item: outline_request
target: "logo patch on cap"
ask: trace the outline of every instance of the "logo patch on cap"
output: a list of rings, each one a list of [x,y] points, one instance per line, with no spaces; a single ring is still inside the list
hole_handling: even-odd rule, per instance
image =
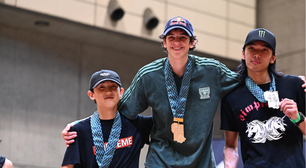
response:
[[[170,23],[170,25],[177,25],[178,24],[186,26],[186,22],[183,18],[179,17],[175,17],[177,18],[172,19]]]
[[[258,32],[258,37],[260,38],[264,38],[265,36],[265,31],[261,30],[259,31]]]
[[[100,73],[100,76],[109,76],[111,74],[109,73]]]

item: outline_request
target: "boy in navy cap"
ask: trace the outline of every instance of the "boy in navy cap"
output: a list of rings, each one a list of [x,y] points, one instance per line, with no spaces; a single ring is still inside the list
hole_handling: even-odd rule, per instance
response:
[[[244,44],[242,54],[242,61],[238,68],[239,78],[242,80],[241,85],[223,99],[221,104],[221,129],[225,130],[225,134],[224,163],[226,168],[237,167],[238,159],[238,136],[240,136],[242,158],[245,168],[262,167],[276,168],[305,167],[305,159],[303,153],[303,133],[305,136],[305,94],[301,86],[303,82],[299,77],[290,75],[285,75],[275,70],[276,58],[275,50],[276,46],[276,40],[274,34],[263,28],[259,28],[249,32]]]
[[[82,121],[80,121],[71,128],[71,131],[75,131],[79,135],[74,139],[75,143],[71,144],[67,149],[63,160],[62,167],[68,168],[72,167],[93,168],[103,167],[104,168],[111,167],[124,168],[139,167],[139,157],[141,149],[144,145],[149,143],[149,134],[152,127],[152,118],[150,117],[136,116],[136,120],[129,120],[122,116],[120,114],[117,110],[117,105],[124,91],[121,84],[119,76],[116,72],[109,70],[102,70],[94,73],[91,78],[89,90],[87,94],[91,100],[94,100],[97,106],[97,111],[90,117]]]

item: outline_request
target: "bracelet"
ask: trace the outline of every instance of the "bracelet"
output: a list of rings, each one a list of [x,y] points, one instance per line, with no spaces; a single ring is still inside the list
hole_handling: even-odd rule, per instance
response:
[[[295,124],[300,121],[301,117],[300,119],[300,114],[298,112],[298,116],[297,119],[294,120],[292,119],[289,120]]]

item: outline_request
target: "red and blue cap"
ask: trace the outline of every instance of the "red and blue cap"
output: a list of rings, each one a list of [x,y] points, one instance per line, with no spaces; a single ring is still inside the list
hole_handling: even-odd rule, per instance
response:
[[[182,17],[178,16],[176,17],[175,17],[171,19],[166,23],[163,35],[167,35],[167,33],[174,29],[178,28],[182,29],[187,32],[187,33],[189,36],[193,36],[193,27],[191,23],[186,19]]]

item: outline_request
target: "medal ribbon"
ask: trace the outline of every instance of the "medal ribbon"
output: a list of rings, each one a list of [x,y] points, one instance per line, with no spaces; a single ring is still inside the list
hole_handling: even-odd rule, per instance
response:
[[[117,111],[116,116],[114,120],[109,138],[106,150],[104,148],[104,143],[102,129],[98,112],[96,111],[92,116],[90,121],[94,145],[95,146],[96,158],[99,168],[108,168],[111,162],[116,149],[116,148],[119,138],[121,131],[122,126],[121,121],[120,113]]]
[[[267,102],[264,97],[264,93],[262,89],[248,76],[247,76],[245,80],[245,83],[248,89],[257,99],[258,100],[263,103],[266,103]],[[275,80],[274,76],[273,75],[272,73],[271,76],[272,81],[271,81],[269,90],[272,91],[276,91]]]
[[[187,62],[183,77],[179,95],[178,95],[173,74],[170,63],[168,59],[166,60],[164,72],[166,85],[168,97],[170,105],[174,118],[183,118],[185,110],[187,99],[190,83],[191,78],[192,66],[192,62],[190,57],[189,56]]]

